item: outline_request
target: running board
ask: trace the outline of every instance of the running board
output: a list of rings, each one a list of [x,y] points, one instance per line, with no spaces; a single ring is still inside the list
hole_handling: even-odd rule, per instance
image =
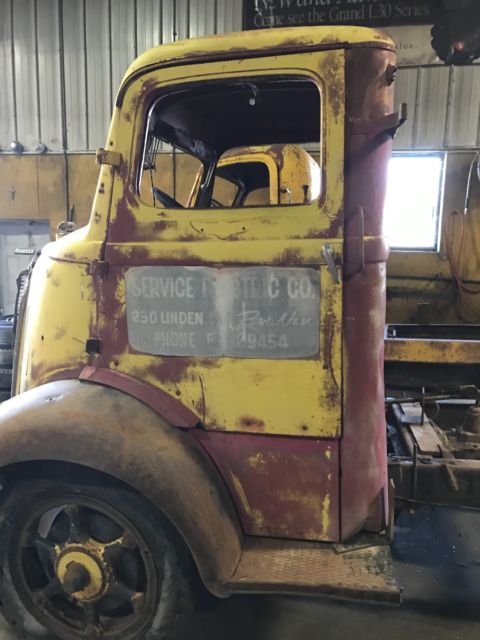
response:
[[[400,589],[394,578],[392,559],[390,549],[387,545],[372,545],[362,544],[350,545],[251,538],[247,541],[238,566],[226,589],[231,593],[276,593],[327,596],[335,598],[399,604],[401,597]]]

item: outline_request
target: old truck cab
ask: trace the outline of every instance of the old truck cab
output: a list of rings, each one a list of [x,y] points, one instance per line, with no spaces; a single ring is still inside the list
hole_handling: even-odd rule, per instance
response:
[[[392,508],[387,475],[383,377],[386,246],[382,237],[382,210],[391,138],[401,119],[393,110],[395,59],[393,42],[373,29],[317,27],[233,34],[164,45],[145,53],[131,65],[119,90],[105,147],[98,152],[100,174],[89,224],[45,248],[32,270],[17,322],[15,396],[0,407],[0,458],[3,492],[0,544],[3,573],[0,592],[6,615],[33,638],[49,633],[58,638],[173,638],[190,578],[197,570],[207,588],[218,597],[245,591],[325,594],[337,597],[398,601],[399,593],[389,567],[388,539]],[[247,179],[265,189],[269,164],[280,180],[279,190],[262,201],[214,197],[229,166],[242,164],[241,151],[248,146],[264,154]],[[286,164],[294,165],[295,183],[282,188]]]

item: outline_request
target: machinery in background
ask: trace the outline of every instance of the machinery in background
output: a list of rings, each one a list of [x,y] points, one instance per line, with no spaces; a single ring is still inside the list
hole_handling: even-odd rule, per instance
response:
[[[432,29],[432,46],[440,58],[447,64],[459,65],[472,64],[480,55],[480,8],[477,0],[440,0],[441,7],[438,18]]]
[[[460,264],[464,255],[467,219],[471,214],[471,198],[475,175],[480,178],[479,152],[475,152],[469,167],[463,211],[451,211],[445,223],[446,251],[458,297],[478,322],[465,324],[388,324],[385,333],[385,382],[387,393],[387,411],[389,451],[389,474],[397,489],[397,506],[431,503],[480,508],[480,389],[480,327],[477,311],[471,301],[480,294],[478,285],[464,282]],[[452,223],[455,219],[459,227],[459,241],[455,244],[452,235]]]
[[[402,398],[387,398],[387,409],[389,456],[389,476],[396,488],[397,509],[422,505],[459,506],[476,509],[480,509],[480,390],[474,386],[462,386],[449,391],[418,395],[408,394]]]

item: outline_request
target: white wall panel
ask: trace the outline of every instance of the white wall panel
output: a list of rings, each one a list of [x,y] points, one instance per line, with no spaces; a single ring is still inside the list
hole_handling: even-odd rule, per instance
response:
[[[214,34],[216,31],[216,0],[190,0],[190,20],[189,37],[199,37]]]
[[[67,149],[79,151],[88,149],[88,136],[87,131],[89,116],[87,112],[87,105],[86,48],[85,19],[85,8],[83,0],[63,0],[62,6],[63,18],[63,50],[64,72],[65,110],[65,122],[67,138]],[[89,117],[95,117],[92,113]]]
[[[170,42],[178,38],[176,36],[176,0],[160,0],[161,14],[161,40],[158,44]]]
[[[190,0],[175,0],[175,31],[176,35],[174,39],[179,40],[189,39],[190,35]]]
[[[136,23],[135,3],[130,0],[113,0],[110,7],[111,39],[112,94],[115,96],[120,83],[131,62],[135,59],[137,54],[135,21]]]
[[[217,5],[217,33],[227,33],[242,30],[242,19],[243,3],[238,0],[218,0]]]
[[[10,143],[16,138],[15,115],[15,98],[14,93],[15,85],[13,80],[12,37],[11,5],[9,1],[4,1],[0,3],[0,68],[2,71],[2,87],[0,93],[0,150],[8,150]]]
[[[88,128],[88,145],[90,149],[94,149],[105,144],[112,108],[112,100],[110,54],[111,46],[109,12],[109,0],[86,0],[86,57]]]
[[[444,143],[449,90],[450,68],[443,67],[436,67],[420,68],[420,75],[417,116],[415,124],[414,145],[419,148],[442,148]]]
[[[14,65],[14,75],[16,102],[16,115],[18,127],[18,137],[26,150],[33,151],[40,138],[39,124],[39,111],[36,42],[35,15],[35,0],[16,0],[13,4]]]
[[[161,42],[161,6],[158,0],[137,0],[137,43],[138,55],[152,47],[159,45]]]
[[[407,103],[407,120],[398,131],[394,143],[395,148],[408,148],[413,146],[413,138],[417,107],[417,89],[419,74],[419,68],[405,68],[399,70],[396,82],[395,91],[395,109],[398,110],[400,103]]]
[[[40,128],[40,141],[46,145],[49,151],[61,151],[63,147],[61,66],[59,53],[60,49],[60,30],[58,10],[58,3],[50,0],[37,0],[37,40],[38,74]]]
[[[446,142],[447,146],[463,146],[470,147],[478,144],[480,112],[480,70],[476,67],[457,67],[453,69],[452,80],[450,108],[448,115]]]

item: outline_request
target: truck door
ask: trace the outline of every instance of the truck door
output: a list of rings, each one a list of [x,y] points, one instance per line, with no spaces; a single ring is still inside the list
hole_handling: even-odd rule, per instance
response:
[[[301,448],[290,454],[290,460],[301,460],[303,448],[311,453],[317,446],[322,465],[314,463],[303,482],[318,495],[318,523],[304,535],[319,539],[338,538],[338,440],[341,434],[342,398],[342,291],[344,111],[344,51],[332,50],[222,62],[194,64],[153,70],[128,84],[111,129],[109,142],[123,160],[115,174],[105,258],[109,271],[103,278],[99,322],[100,352],[96,365],[143,382],[196,415],[204,433],[258,436],[245,455],[253,456],[260,442],[294,437]],[[322,183],[319,196],[304,185],[304,202],[290,202],[286,196],[278,206],[212,207],[215,167],[222,154],[235,147],[284,144],[301,146],[318,165]],[[198,196],[194,202],[188,199],[200,166],[203,173]]]

